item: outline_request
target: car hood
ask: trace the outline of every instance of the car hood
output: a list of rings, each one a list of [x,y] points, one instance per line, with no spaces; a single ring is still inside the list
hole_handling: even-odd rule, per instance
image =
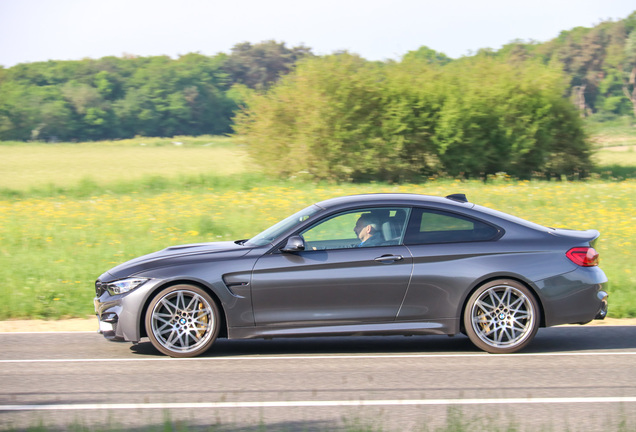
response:
[[[173,265],[185,264],[197,261],[215,261],[239,257],[244,255],[252,249],[236,242],[227,241],[223,242],[203,243],[172,246],[162,250],[133,259],[117,266],[100,276],[100,280],[105,281],[113,280],[133,276],[140,272],[155,268]]]

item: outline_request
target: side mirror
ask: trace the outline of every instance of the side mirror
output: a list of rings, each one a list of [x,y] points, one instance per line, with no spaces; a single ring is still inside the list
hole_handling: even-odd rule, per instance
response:
[[[296,252],[305,251],[305,244],[303,239],[299,236],[293,236],[288,239],[286,245],[280,251],[290,253]]]

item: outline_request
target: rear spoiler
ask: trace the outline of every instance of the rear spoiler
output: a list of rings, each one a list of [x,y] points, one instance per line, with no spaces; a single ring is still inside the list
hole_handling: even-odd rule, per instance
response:
[[[561,237],[567,237],[584,241],[588,242],[591,244],[597,240],[600,235],[599,231],[593,229],[585,230],[574,230],[559,228],[550,228],[550,233],[556,236]]]

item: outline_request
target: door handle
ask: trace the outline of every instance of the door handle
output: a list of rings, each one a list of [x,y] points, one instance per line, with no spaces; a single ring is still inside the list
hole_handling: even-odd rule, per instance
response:
[[[379,262],[393,261],[393,262],[402,260],[404,258],[400,255],[383,255],[383,256],[375,258],[374,261]]]

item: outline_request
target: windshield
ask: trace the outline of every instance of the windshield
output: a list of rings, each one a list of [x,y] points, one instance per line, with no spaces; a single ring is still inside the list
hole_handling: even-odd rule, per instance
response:
[[[252,238],[245,243],[246,246],[262,246],[270,243],[287,231],[298,225],[306,220],[311,216],[315,214],[322,209],[314,204],[286,218]]]

